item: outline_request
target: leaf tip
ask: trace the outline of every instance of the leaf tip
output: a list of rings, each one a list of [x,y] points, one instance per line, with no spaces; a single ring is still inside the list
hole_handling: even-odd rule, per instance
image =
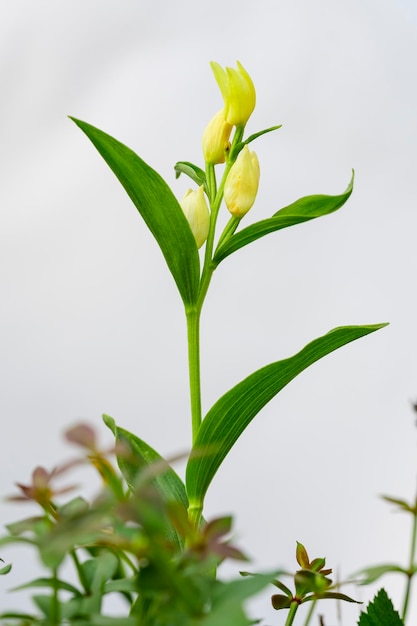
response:
[[[116,435],[116,425],[115,420],[111,417],[105,414],[103,414],[102,417],[102,419],[105,425],[111,430],[114,435]]]

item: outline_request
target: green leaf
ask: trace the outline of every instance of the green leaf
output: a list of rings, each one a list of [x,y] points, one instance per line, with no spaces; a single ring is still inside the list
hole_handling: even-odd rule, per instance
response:
[[[374,599],[374,601],[369,603],[366,612],[362,612],[358,622],[358,626],[404,626],[404,623],[395,609],[385,590],[381,588]]]
[[[174,168],[176,175],[177,179],[182,173],[188,176],[199,186],[203,185],[207,194],[207,189],[206,174],[202,169],[195,165],[189,162],[184,161],[180,161],[175,164]]]
[[[46,516],[35,516],[23,519],[6,525],[6,528],[10,534],[10,535],[17,536],[21,535],[26,532],[31,531],[36,534],[36,529],[37,527],[45,525],[46,520]]]
[[[416,510],[416,504],[412,505],[401,499],[384,495],[380,497],[387,502],[395,505],[401,509],[403,511],[408,512],[414,515]]]
[[[171,501],[180,502],[186,509],[188,506],[188,501],[184,485],[182,481],[165,459],[150,446],[140,438],[126,430],[117,426],[113,418],[103,414],[103,421],[112,431],[115,436],[116,442],[126,446],[128,450],[132,452],[132,456],[123,454],[118,456],[118,464],[121,471],[131,489],[134,489],[136,485],[141,472],[146,468],[150,468],[150,464],[155,464],[158,468],[153,477],[152,482],[163,496],[166,501]]]
[[[255,223],[234,234],[228,239],[216,250],[213,261],[217,265],[228,256],[237,250],[262,237],[270,233],[329,214],[337,210],[347,201],[351,194],[353,189],[354,173],[352,173],[352,178],[346,190],[343,194],[335,196],[325,195],[314,195],[303,197],[278,211],[270,218]]]
[[[0,538],[0,546],[2,546],[10,544],[14,544],[23,543],[35,546],[38,545],[36,541],[27,537],[15,536],[7,535]]]
[[[272,132],[281,128],[282,124],[280,125],[276,125],[263,130],[257,132],[251,135],[243,142],[242,143],[242,147],[248,144],[263,135]]]
[[[105,587],[105,593],[122,592],[134,592],[138,590],[138,586],[136,577],[132,578],[127,578],[111,580],[106,582]]]
[[[351,603],[362,604],[362,602],[357,601],[349,596],[345,594],[338,592],[326,591],[328,592],[324,592],[304,598],[303,602],[304,601],[310,601],[314,600],[318,598],[323,599],[331,599],[345,601]]]
[[[8,564],[0,568],[0,575],[4,575],[8,574],[11,570],[12,569],[12,565],[10,564]]]
[[[158,243],[179,290],[184,304],[193,304],[197,298],[199,282],[199,255],[193,235],[179,203],[169,187],[159,174],[130,149],[109,135],[89,124],[70,117],[91,141],[119,180],[133,202]]]
[[[109,580],[113,578],[117,571],[119,562],[116,555],[109,551],[105,551],[98,556],[83,563],[83,567],[90,581],[92,595],[102,596],[105,584]]]
[[[79,626],[137,626],[138,622],[134,617],[124,617],[97,615],[93,615],[90,621],[84,623],[80,623]]]
[[[373,566],[361,569],[353,575],[356,578],[358,575],[360,577],[356,582],[361,585],[365,585],[370,584],[374,582],[384,575],[388,573],[400,573],[408,575],[408,570],[402,567],[395,564],[380,564],[382,565]]]
[[[65,581],[55,578],[39,578],[13,588],[13,592],[14,591],[22,590],[30,588],[45,588],[58,589],[65,590],[71,592],[75,596],[81,596],[80,592],[77,588],[70,584]]]
[[[200,509],[207,490],[213,478],[227,454],[254,417],[277,393],[306,368],[333,351],[348,343],[384,327],[386,324],[374,325],[339,327],[316,339],[303,348],[299,353],[287,359],[270,364],[258,370],[239,383],[220,398],[208,412],[201,425],[186,468],[186,485],[190,506]]]
[[[106,541],[108,537],[107,529],[113,520],[114,501],[104,499],[97,502],[86,511],[82,509],[77,513],[68,517],[62,518],[45,537],[41,541],[39,547],[40,556],[45,566],[49,568],[57,568],[69,552],[73,550],[75,546],[88,546]]]
[[[149,479],[156,488],[166,502],[175,502],[186,511],[188,507],[188,499],[183,482],[165,459],[143,440],[124,429],[117,426],[113,418],[103,414],[103,420],[113,433],[117,443],[123,444],[131,454],[117,454],[119,468],[130,488],[134,490],[138,483],[144,470],[151,470],[153,464],[155,471]],[[171,537],[179,546],[183,546],[183,541],[173,526]]]
[[[248,625],[254,622],[248,619],[243,611],[242,606],[247,599],[263,590],[281,572],[275,572],[270,574],[258,574],[252,577],[247,577],[229,581],[225,583],[218,581],[214,588],[212,599],[212,604],[209,615],[201,621],[201,626],[218,626],[221,624],[233,624],[233,626]]]
[[[29,623],[39,623],[39,618],[33,615],[25,613],[13,612],[8,611],[10,612],[5,612],[0,614],[0,618],[3,619],[18,619],[22,620],[24,624]]]

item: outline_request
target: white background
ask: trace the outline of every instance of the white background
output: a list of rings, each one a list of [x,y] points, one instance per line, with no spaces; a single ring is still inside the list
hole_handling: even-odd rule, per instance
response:
[[[302,195],[314,193],[340,194],[347,186],[352,166],[357,171],[355,190],[349,202],[337,214],[276,233],[227,259],[215,275],[203,317],[202,348],[203,400],[206,411],[221,394],[259,366],[294,354],[307,342],[338,325],[390,321],[391,326],[333,353],[294,381],[255,419],[227,459],[207,498],[207,516],[235,513],[236,542],[254,558],[250,568],[294,567],[295,540],[304,542],[312,556],[325,556],[342,579],[365,564],[407,560],[410,522],[377,499],[381,492],[413,499],[416,473],[416,432],[410,403],[417,395],[416,321],[417,12],[411,0],[261,0],[257,3],[234,0],[213,0],[209,3],[124,0],[3,0],[0,4],[0,406],[1,421],[0,494],[11,494],[14,481],[26,482],[35,464],[51,467],[73,453],[62,441],[63,429],[80,420],[88,420],[108,443],[111,439],[99,417],[104,411],[167,456],[189,449],[190,438],[184,318],[179,296],[158,249],[120,185],[88,141],[66,116],[71,115],[94,124],[133,148],[166,179],[180,198],[189,182],[173,178],[173,164],[180,158],[202,164],[200,143],[205,124],[223,104],[208,61],[234,66],[238,58],[253,77],[259,102],[248,126],[248,134],[281,122],[284,128],[253,143],[261,163],[261,188],[246,223],[266,217]],[[3,548],[0,557],[15,564],[11,575],[0,578],[0,609],[28,606],[25,594],[9,594],[7,589],[40,572],[29,552]],[[286,616],[269,608],[268,594],[253,604],[253,612],[271,624],[283,624]],[[30,513],[32,508],[2,503],[1,521],[5,523]],[[403,586],[388,578],[384,581],[399,607]],[[337,622],[332,602],[322,606],[328,626]],[[354,624],[358,609],[344,608],[344,624]],[[367,602],[374,590],[350,591]]]

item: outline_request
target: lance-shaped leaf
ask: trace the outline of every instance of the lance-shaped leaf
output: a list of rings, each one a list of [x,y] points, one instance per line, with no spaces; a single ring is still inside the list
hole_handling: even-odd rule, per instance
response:
[[[175,163],[174,169],[176,174],[177,179],[182,173],[188,176],[199,186],[203,185],[206,192],[208,191],[206,178],[206,174],[202,169],[195,165],[189,162],[183,161]]]
[[[121,444],[122,452],[117,455],[118,465],[125,479],[132,491],[139,486],[139,480],[150,482],[159,492],[165,502],[174,502],[183,508],[184,514],[188,507],[188,500],[183,482],[165,459],[143,440],[124,429],[117,426],[113,418],[104,415],[103,420],[113,433],[116,439],[116,444]],[[183,547],[183,538],[172,525],[168,533],[171,540],[175,541],[179,547]]]
[[[232,626],[247,626],[253,623],[253,620],[249,620],[242,608],[242,606],[248,598],[259,593],[272,582],[274,576],[280,575],[280,571],[269,574],[259,574],[250,578],[242,578],[225,582],[216,581],[213,587],[211,602],[210,612],[198,622],[203,626],[219,626],[225,624]]]
[[[163,496],[165,500],[178,502],[188,508],[188,500],[183,482],[165,459],[148,444],[135,435],[124,429],[117,426],[113,418],[104,414],[103,420],[113,433],[117,444],[121,444],[122,453],[117,455],[118,465],[128,485],[133,489],[137,486],[143,472],[148,469],[146,478],[152,482]]]
[[[372,566],[364,568],[356,572],[353,576],[355,579],[355,583],[359,585],[366,585],[370,584],[374,582],[386,574],[396,573],[400,573],[406,576],[410,575],[409,574],[409,569],[400,566],[396,564],[382,564],[380,565]],[[415,572],[416,568],[415,567],[411,569]]]
[[[12,565],[10,564],[8,564],[0,568],[0,575],[4,575],[8,574],[11,570],[12,569]],[[3,560],[1,559],[0,559],[1,561]]]
[[[248,425],[257,414],[282,388],[313,363],[342,346],[381,328],[387,324],[339,327],[312,341],[293,357],[270,364],[258,370],[239,383],[220,398],[209,411],[203,421],[199,431],[188,462],[186,472],[186,488],[191,507],[199,508],[202,504],[209,485],[227,454]]]
[[[82,121],[71,118],[88,137],[117,177],[128,194],[155,238],[165,258],[185,305],[195,303],[197,296],[199,281],[199,259],[197,247],[188,223],[178,202],[171,190],[162,177],[129,148],[104,132]]]
[[[351,194],[353,189],[354,173],[352,173],[352,177],[348,187],[343,194],[334,196],[326,195],[314,195],[303,197],[291,204],[281,209],[268,219],[262,220],[251,225],[236,233],[224,242],[216,251],[214,257],[214,262],[217,266],[224,259],[235,251],[268,234],[279,230],[288,227],[329,214],[337,210],[347,201]]]
[[[23,590],[33,588],[44,588],[59,589],[71,592],[75,596],[82,596],[81,592],[75,587],[71,584],[59,579],[55,578],[51,578],[41,577],[13,588],[13,591]]]

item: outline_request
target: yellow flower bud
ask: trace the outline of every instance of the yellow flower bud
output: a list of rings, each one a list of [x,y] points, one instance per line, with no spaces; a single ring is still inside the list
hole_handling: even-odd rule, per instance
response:
[[[259,161],[255,152],[250,152],[246,144],[239,154],[235,162],[231,168],[226,180],[224,190],[224,199],[227,207],[231,214],[236,217],[243,217],[249,210],[252,206],[255,200],[258,188],[260,175]]]
[[[224,115],[227,122],[232,125],[239,126],[244,126],[255,108],[256,100],[256,92],[252,81],[249,75],[240,63],[237,62],[238,70],[227,67],[224,69],[217,63],[211,61],[211,66],[216,80],[221,91],[224,101]]]
[[[196,242],[198,249],[202,246],[206,240],[209,232],[210,216],[209,209],[205,198],[203,186],[201,186],[196,190],[189,189],[180,201],[180,205],[188,221]]]
[[[222,109],[213,117],[207,126],[203,134],[202,145],[205,162],[211,164],[217,164],[224,163],[225,159],[225,152],[230,145],[229,140],[232,128],[231,124],[227,123],[224,117],[224,112]]]

